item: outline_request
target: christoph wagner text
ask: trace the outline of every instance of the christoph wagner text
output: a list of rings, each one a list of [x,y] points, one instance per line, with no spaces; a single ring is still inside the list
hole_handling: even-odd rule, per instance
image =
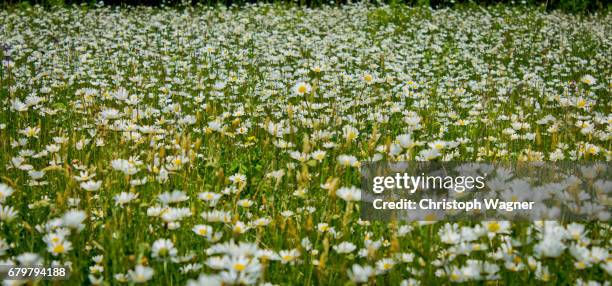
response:
[[[424,210],[461,210],[465,211],[478,210],[483,210],[483,206],[488,210],[502,210],[510,212],[517,210],[529,210],[533,209],[534,203],[533,201],[513,202],[502,201],[498,199],[484,199],[483,202],[476,199],[469,201],[464,201],[448,200],[444,199],[439,201],[435,201],[431,199],[421,199],[418,203],[415,201],[407,199],[403,199],[396,201],[385,201],[381,199],[376,199],[372,202],[374,209],[394,210],[392,209],[403,210],[415,210],[419,209]]]

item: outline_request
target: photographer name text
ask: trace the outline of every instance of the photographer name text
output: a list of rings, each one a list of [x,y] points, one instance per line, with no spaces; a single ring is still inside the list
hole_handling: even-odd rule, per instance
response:
[[[524,201],[520,202],[512,201],[504,201],[497,199],[485,199],[481,200],[475,199],[468,201],[447,200],[445,199],[440,200],[426,199],[417,200],[406,199],[402,199],[394,201],[386,201],[383,199],[375,199],[372,203],[374,209],[381,210],[457,210],[469,212],[475,210],[500,210],[510,212],[518,210],[532,210],[535,202],[531,201]]]

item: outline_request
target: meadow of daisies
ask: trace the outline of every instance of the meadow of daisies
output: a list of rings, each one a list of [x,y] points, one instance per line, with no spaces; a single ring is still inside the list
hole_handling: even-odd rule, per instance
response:
[[[357,5],[313,9],[266,5],[231,8],[164,8],[70,7],[45,10],[39,7],[0,10],[0,265],[65,265],[73,269],[69,281],[38,283],[60,285],[240,285],[431,285],[451,283],[608,285],[612,279],[611,228],[609,221],[570,222],[453,222],[421,223],[361,221],[359,163],[372,160],[507,161],[611,161],[612,15],[572,15],[542,12],[535,8],[505,7],[441,9]],[[4,285],[20,285],[28,281],[13,280]],[[612,182],[600,183],[601,188],[612,188]]]

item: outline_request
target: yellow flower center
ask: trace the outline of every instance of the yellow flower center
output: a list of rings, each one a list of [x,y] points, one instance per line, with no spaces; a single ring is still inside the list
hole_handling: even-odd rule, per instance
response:
[[[357,135],[355,132],[348,132],[347,134],[347,138],[348,140],[352,140],[356,139]]]
[[[458,274],[454,273],[453,272],[450,276],[451,281],[458,281],[460,278]]]
[[[63,244],[56,244],[53,249],[53,252],[58,253],[63,253],[65,250],[65,246],[64,248]]]
[[[306,93],[307,89],[305,85],[300,85],[298,88],[298,93],[302,93],[300,94]]]
[[[242,271],[246,269],[246,265],[241,263],[237,263],[233,265],[233,269],[237,271]]]
[[[499,223],[495,222],[488,224],[488,230],[491,232],[495,232],[499,231],[501,227],[500,227]]]

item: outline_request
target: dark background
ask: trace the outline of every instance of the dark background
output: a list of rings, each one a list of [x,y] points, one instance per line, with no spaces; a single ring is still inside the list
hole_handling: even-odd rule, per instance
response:
[[[557,10],[573,13],[586,13],[598,11],[603,11],[607,12],[612,4],[612,0],[381,0],[379,1],[367,1],[374,4],[379,3],[397,4],[401,3],[413,6],[429,6],[433,8],[441,8],[457,6],[474,5],[480,5],[484,6],[500,4],[507,5],[530,5],[543,8],[548,11]],[[325,5],[331,5],[333,6],[346,4],[348,0],[236,0],[104,0],[104,5],[123,6],[141,5],[150,6],[172,6],[181,5],[185,3],[209,5],[242,5],[256,3],[274,3],[314,7]],[[0,0],[1,6],[8,7],[27,6],[36,4],[48,7],[77,4],[95,5],[99,0]]]

